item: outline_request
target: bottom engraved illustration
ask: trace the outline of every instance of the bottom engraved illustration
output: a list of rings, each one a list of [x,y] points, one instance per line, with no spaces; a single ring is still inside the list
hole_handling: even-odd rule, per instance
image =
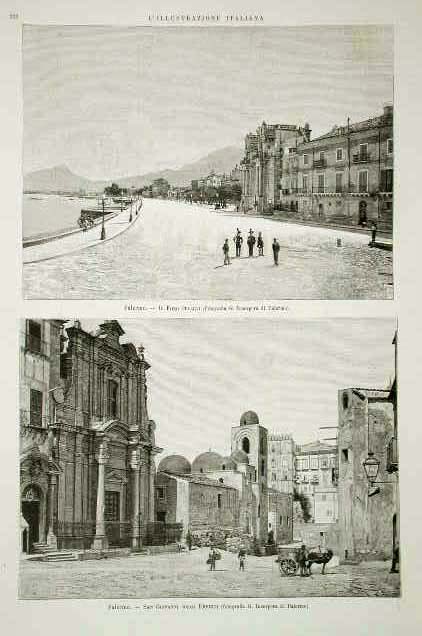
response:
[[[163,318],[78,320],[24,319],[20,326],[20,529],[19,598],[24,599],[77,598],[271,598],[400,596],[399,505],[397,422],[397,321],[393,318],[342,319],[196,318]]]

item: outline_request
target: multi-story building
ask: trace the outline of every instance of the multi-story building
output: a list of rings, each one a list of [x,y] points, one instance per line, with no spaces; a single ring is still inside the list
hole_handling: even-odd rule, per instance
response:
[[[303,129],[297,125],[275,124],[267,125],[264,121],[255,133],[249,133],[245,139],[245,155],[241,162],[240,166],[242,193],[241,207],[244,212],[251,211],[261,213],[271,212],[280,204],[280,196],[283,162],[283,157],[295,154],[298,144],[310,138],[310,130],[307,123]]]
[[[339,391],[338,399],[339,417],[338,442],[339,448],[339,479],[338,486],[339,508],[339,540],[340,558],[386,559],[391,557],[392,545],[397,545],[398,539],[397,517],[398,503],[397,481],[394,475],[390,475],[397,467],[397,455],[391,452],[396,441],[394,400],[390,389],[372,389],[350,388]],[[376,467],[379,473],[370,482],[364,468],[370,459],[371,468]]]
[[[273,539],[276,544],[290,543],[293,539],[293,495],[281,492],[272,488],[268,488],[268,535]]]
[[[139,546],[148,526],[155,518],[154,503],[155,455],[161,450],[155,444],[155,423],[148,418],[146,374],[150,364],[145,360],[142,346],[138,351],[132,343],[120,343],[123,330],[117,321],[105,321],[95,333],[85,331],[78,320],[62,329],[63,321],[45,320],[26,320],[22,331],[21,354],[21,510],[27,525],[23,545],[24,550],[59,548],[105,547],[109,545],[124,545]]]
[[[282,434],[270,433],[268,441],[268,482],[270,487],[280,492],[293,494],[295,482],[295,442],[290,434]]]
[[[360,122],[335,127],[329,132],[314,139],[310,139],[298,144],[296,149],[290,154],[284,153],[282,171],[282,189],[281,203],[283,208],[297,213],[298,217],[319,220],[332,220],[349,224],[365,226],[374,221],[381,227],[392,230],[393,196],[393,106],[385,106],[382,114]]]
[[[296,447],[296,470],[295,487],[298,493],[306,495],[310,503],[310,512],[315,523],[336,522],[337,518],[337,447],[318,441]]]

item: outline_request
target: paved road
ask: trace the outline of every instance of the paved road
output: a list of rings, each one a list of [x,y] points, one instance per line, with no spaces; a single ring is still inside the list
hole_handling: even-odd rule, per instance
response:
[[[123,235],[113,240],[85,251],[45,262],[27,265],[23,269],[23,285],[25,298],[133,299],[137,298],[179,300],[194,299],[239,300],[288,299],[383,299],[392,297],[392,253],[368,248],[368,237],[339,230],[301,226],[265,219],[239,217],[222,214],[200,206],[157,200],[145,200],[141,219]],[[238,226],[245,237],[250,227],[264,234],[266,257],[233,259],[230,266],[223,267],[222,245],[227,236],[234,252],[233,237]],[[270,246],[274,236],[278,237],[281,247],[279,268],[273,266]],[[337,238],[342,239],[342,247],[337,247]]]
[[[323,577],[320,573],[320,566],[314,566],[314,574],[310,578],[292,577],[281,577],[274,557],[247,557],[246,572],[239,572],[236,555],[224,552],[215,572],[209,572],[205,563],[208,553],[205,548],[181,554],[174,553],[151,556],[134,556],[95,561],[51,563],[32,562],[28,560],[21,562],[19,598],[124,598],[221,597],[293,598],[327,596],[399,596],[400,578],[398,574],[389,574],[389,562],[371,563],[356,566],[338,566],[328,570]]]

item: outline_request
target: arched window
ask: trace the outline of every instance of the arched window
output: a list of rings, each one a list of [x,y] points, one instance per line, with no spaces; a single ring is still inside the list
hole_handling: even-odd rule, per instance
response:
[[[250,443],[249,438],[245,437],[244,437],[242,441],[242,449],[245,453],[249,454],[250,450]]]

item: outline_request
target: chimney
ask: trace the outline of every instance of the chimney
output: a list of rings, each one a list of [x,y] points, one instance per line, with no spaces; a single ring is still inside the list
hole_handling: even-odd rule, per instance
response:
[[[311,134],[311,130],[308,122],[306,122],[304,126],[304,135],[305,141],[309,142],[310,140]]]
[[[390,103],[386,103],[388,104],[384,104],[383,109],[383,115],[386,117],[393,117],[393,105]]]

